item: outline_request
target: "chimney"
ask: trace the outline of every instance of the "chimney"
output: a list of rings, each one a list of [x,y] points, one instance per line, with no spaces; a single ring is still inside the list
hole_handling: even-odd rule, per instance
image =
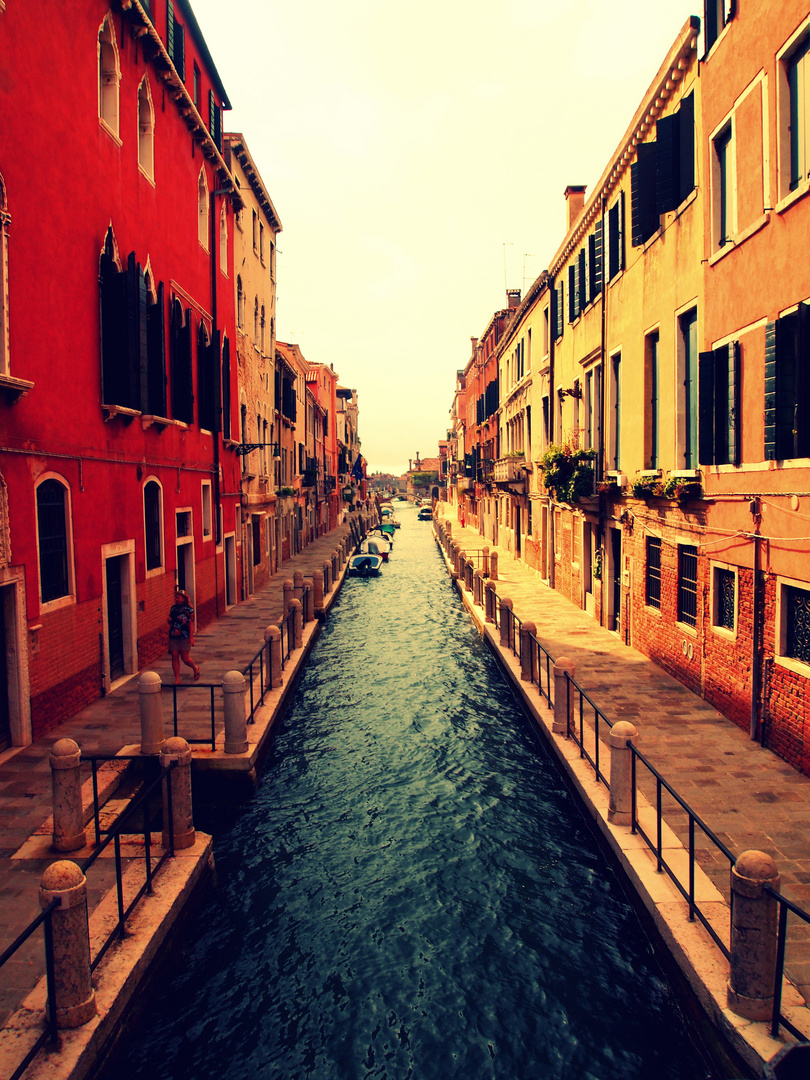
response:
[[[585,185],[569,185],[565,190],[564,194],[567,204],[567,227],[566,231],[570,231],[584,207],[586,187]]]
[[[521,289],[507,289],[508,310],[514,310],[520,305],[521,297]]]

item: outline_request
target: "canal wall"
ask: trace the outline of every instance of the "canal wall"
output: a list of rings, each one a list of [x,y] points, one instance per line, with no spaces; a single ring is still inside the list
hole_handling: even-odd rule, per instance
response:
[[[589,817],[644,911],[655,932],[678,968],[712,1028],[728,1047],[731,1055],[751,1070],[751,1076],[761,1076],[763,1068],[785,1045],[785,1040],[772,1038],[768,1023],[746,1020],[727,1008],[729,962],[698,921],[688,921],[688,906],[668,875],[657,870],[656,862],[642,838],[632,833],[630,827],[609,822],[609,794],[574,741],[553,732],[554,714],[533,683],[522,680],[520,662],[511,648],[501,646],[500,635],[493,624],[486,622],[485,613],[454,568],[437,535],[438,548],[467,611],[492,652]],[[695,895],[712,926],[722,933],[730,924],[729,904],[700,867],[696,868]],[[803,997],[786,981],[782,1011],[810,1039],[810,1018]],[[682,867],[685,878],[689,855],[674,832],[664,822],[662,845],[669,863]],[[656,809],[638,792],[638,815],[649,835],[655,835]]]

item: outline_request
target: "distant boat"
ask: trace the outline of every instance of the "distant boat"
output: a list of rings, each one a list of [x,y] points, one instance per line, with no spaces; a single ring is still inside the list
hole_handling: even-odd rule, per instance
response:
[[[378,575],[383,561],[381,555],[367,554],[357,554],[350,559],[348,573],[355,576],[366,577]]]
[[[432,520],[432,508],[426,505],[421,507],[418,514],[417,519],[423,521],[428,520]]]

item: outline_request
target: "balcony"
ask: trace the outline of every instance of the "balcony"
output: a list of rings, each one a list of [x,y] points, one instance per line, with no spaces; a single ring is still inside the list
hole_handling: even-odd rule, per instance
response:
[[[493,470],[492,479],[497,484],[507,484],[521,481],[525,486],[526,475],[525,460],[521,457],[507,457],[498,459],[493,462]]]

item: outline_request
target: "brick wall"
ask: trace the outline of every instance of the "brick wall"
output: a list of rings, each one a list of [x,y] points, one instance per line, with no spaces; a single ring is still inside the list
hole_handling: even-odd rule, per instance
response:
[[[97,698],[101,691],[101,641],[102,621],[98,602],[93,601],[82,604],[72,604],[41,615],[41,628],[37,633],[30,662],[30,688],[33,737],[38,738]]]

